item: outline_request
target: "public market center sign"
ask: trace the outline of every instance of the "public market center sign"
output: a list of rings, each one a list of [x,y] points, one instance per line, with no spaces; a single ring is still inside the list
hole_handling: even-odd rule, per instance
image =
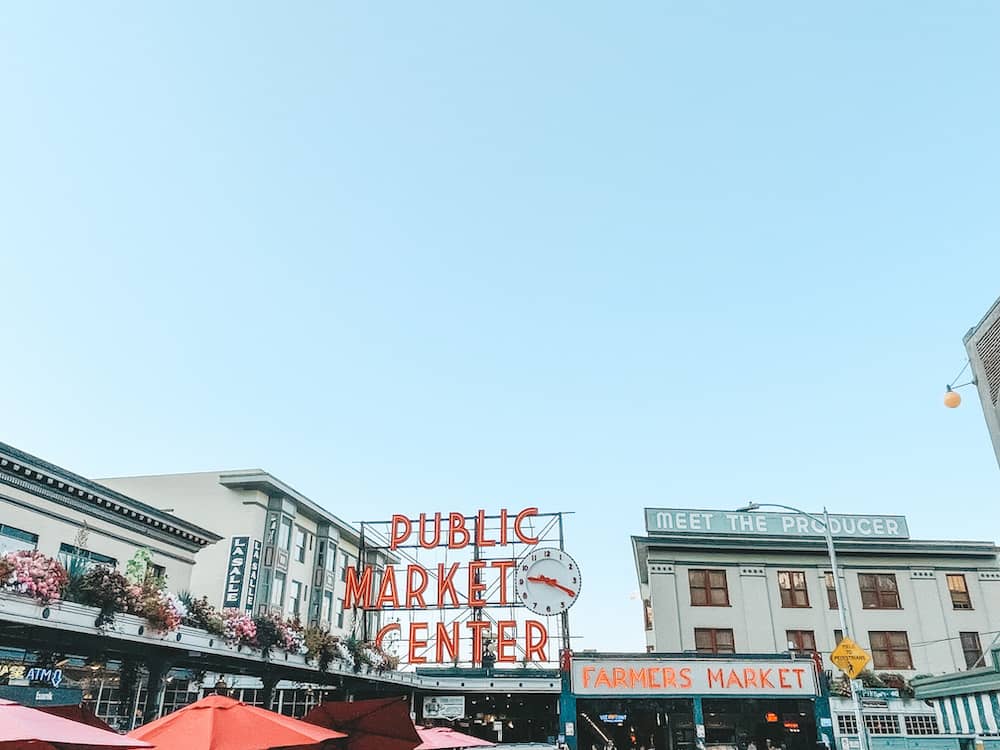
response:
[[[800,513],[774,513],[679,509],[645,508],[647,534],[701,534],[797,537],[822,537],[825,533],[822,523]],[[878,515],[829,515],[831,534],[837,538],[886,539],[904,540],[909,538],[907,523],[904,516]]]

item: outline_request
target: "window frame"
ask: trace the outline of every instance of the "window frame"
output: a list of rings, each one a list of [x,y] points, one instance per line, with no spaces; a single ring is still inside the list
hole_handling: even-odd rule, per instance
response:
[[[725,569],[694,568],[688,570],[690,606],[697,607],[727,607],[731,606],[728,588],[728,577]],[[724,603],[714,603],[712,593],[720,590],[724,595]],[[712,585],[713,575],[721,575],[722,585]],[[694,578],[697,574],[703,576],[703,582],[699,585],[695,585]],[[705,598],[705,602],[696,602],[696,591]]]
[[[89,565],[102,565],[117,569],[118,562],[116,558],[96,552],[67,543],[60,543],[59,555],[72,556],[84,560]]]
[[[895,573],[858,573],[858,581],[863,610],[902,610],[898,583]],[[892,579],[892,589],[881,585],[882,579]],[[871,596],[866,600],[866,594],[874,596],[874,604],[870,604]],[[865,586],[866,582],[872,582],[871,586]],[[887,605],[886,600],[891,604],[894,600],[894,605]]]
[[[283,611],[284,607],[287,582],[287,574],[281,571],[275,571],[272,577],[270,594],[269,599],[269,606],[274,607],[280,607]],[[275,597],[275,591],[280,578],[280,593]]]
[[[970,611],[974,609],[972,603],[967,580],[965,574],[961,573],[948,573],[946,576],[946,585],[948,589],[953,610]],[[951,588],[953,579],[961,580],[961,590]],[[958,594],[958,601],[955,599]],[[961,600],[964,596],[964,601]]]
[[[11,540],[21,544],[11,544],[8,549],[6,544],[0,544],[0,554],[7,552],[14,552],[24,550],[37,550],[38,538],[38,534],[33,533],[4,523],[0,523],[0,537]]]
[[[825,580],[825,586],[827,594],[827,602],[829,610],[839,610],[839,602],[837,597],[836,582],[834,578],[834,573],[829,571],[824,574]]]
[[[720,655],[736,654],[734,629],[730,628],[694,628],[695,650],[699,653]],[[698,646],[699,635],[709,634],[711,642],[711,651]],[[728,648],[732,650],[719,650],[720,645],[719,638],[719,634],[728,634],[729,641]]]
[[[815,630],[790,629],[786,631],[786,643],[795,643],[796,648],[791,649],[797,653],[810,654],[817,653]],[[811,648],[807,648],[802,645],[805,640],[804,636],[808,638],[811,642]]]
[[[308,541],[308,532],[302,526],[295,525],[293,532],[292,551],[294,558],[301,563],[305,563]]]
[[[971,669],[982,659],[983,653],[979,631],[960,631],[959,636],[960,643],[965,661],[965,669]],[[974,638],[974,645],[967,644],[967,636]],[[970,661],[970,655],[975,651],[975,658]]]
[[[913,660],[907,631],[869,631],[869,642],[873,668],[883,670],[904,670],[909,671],[913,670]],[[905,650],[892,642],[894,636],[902,636],[905,646]],[[901,663],[895,655],[905,653],[906,657],[906,663]],[[885,660],[880,660],[877,655],[886,654]],[[881,643],[876,646],[876,636],[878,636]]]
[[[810,608],[808,586],[805,571],[797,570],[778,570],[777,575],[781,608]],[[782,584],[782,576],[787,576],[787,587]],[[803,601],[797,601],[797,594],[802,594]]]
[[[290,550],[292,537],[293,523],[291,519],[283,515],[279,521],[277,547],[286,552]]]
[[[904,728],[906,736],[933,736],[941,733],[940,728],[938,724],[936,715],[932,714],[903,714]]]
[[[301,617],[301,602],[303,594],[303,588],[304,584],[296,579],[292,579],[288,594],[288,599],[289,607],[288,612],[291,617]]]

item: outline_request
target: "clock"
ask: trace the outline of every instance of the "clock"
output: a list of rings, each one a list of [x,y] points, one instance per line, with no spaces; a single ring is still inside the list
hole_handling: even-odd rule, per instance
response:
[[[517,562],[514,578],[516,600],[532,612],[542,615],[554,615],[567,611],[575,602],[580,591],[582,579],[578,565],[567,553],[555,548],[540,548],[532,551]]]

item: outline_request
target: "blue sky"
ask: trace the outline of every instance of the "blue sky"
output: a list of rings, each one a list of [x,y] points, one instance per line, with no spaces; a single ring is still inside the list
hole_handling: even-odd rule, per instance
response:
[[[960,338],[1000,294],[998,4],[910,2],[812,3],[303,3],[280,7],[239,3],[9,4],[0,9],[0,259],[5,317],[0,439],[90,476],[261,466],[349,519],[403,512],[526,506],[576,511],[567,531],[588,583],[573,620],[580,648],[641,649],[644,638],[628,535],[642,531],[644,505],[731,508],[755,498],[835,511],[906,513],[914,536],[994,539],[999,476],[974,392],[957,412],[941,407],[941,391],[965,361]]]

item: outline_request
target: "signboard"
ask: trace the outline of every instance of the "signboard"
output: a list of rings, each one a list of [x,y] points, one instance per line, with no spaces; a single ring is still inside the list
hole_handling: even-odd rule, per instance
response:
[[[866,688],[862,687],[857,692],[860,698],[872,699],[885,701],[893,699],[897,699],[900,697],[899,690],[894,688]]]
[[[830,661],[853,680],[860,674],[871,660],[870,655],[854,641],[844,637],[830,655]]]
[[[227,568],[226,586],[224,591],[223,602],[223,608],[239,608],[242,602],[243,584],[247,560],[247,552],[250,538],[246,536],[232,537]]]
[[[719,660],[638,658],[634,659],[574,659],[572,666],[572,688],[577,695],[624,696],[657,695],[792,696],[813,696],[819,694],[814,664],[810,661],[768,660]]]
[[[647,534],[712,534],[750,536],[821,537],[825,535],[823,523],[799,513],[775,513],[646,508],[645,513]],[[881,539],[909,539],[906,517],[874,515],[829,515],[831,534],[838,538]]]
[[[464,718],[466,714],[464,696],[424,696],[423,701],[423,715],[424,719],[440,718],[452,720]]]
[[[18,663],[0,663],[0,679],[15,680],[26,680],[30,682],[41,682],[57,688],[63,681],[63,671],[57,668],[33,667]]]
[[[255,539],[252,543],[249,561],[246,574],[246,601],[245,610],[252,613],[255,602],[258,578],[261,565],[261,554],[262,546],[260,541]]]

